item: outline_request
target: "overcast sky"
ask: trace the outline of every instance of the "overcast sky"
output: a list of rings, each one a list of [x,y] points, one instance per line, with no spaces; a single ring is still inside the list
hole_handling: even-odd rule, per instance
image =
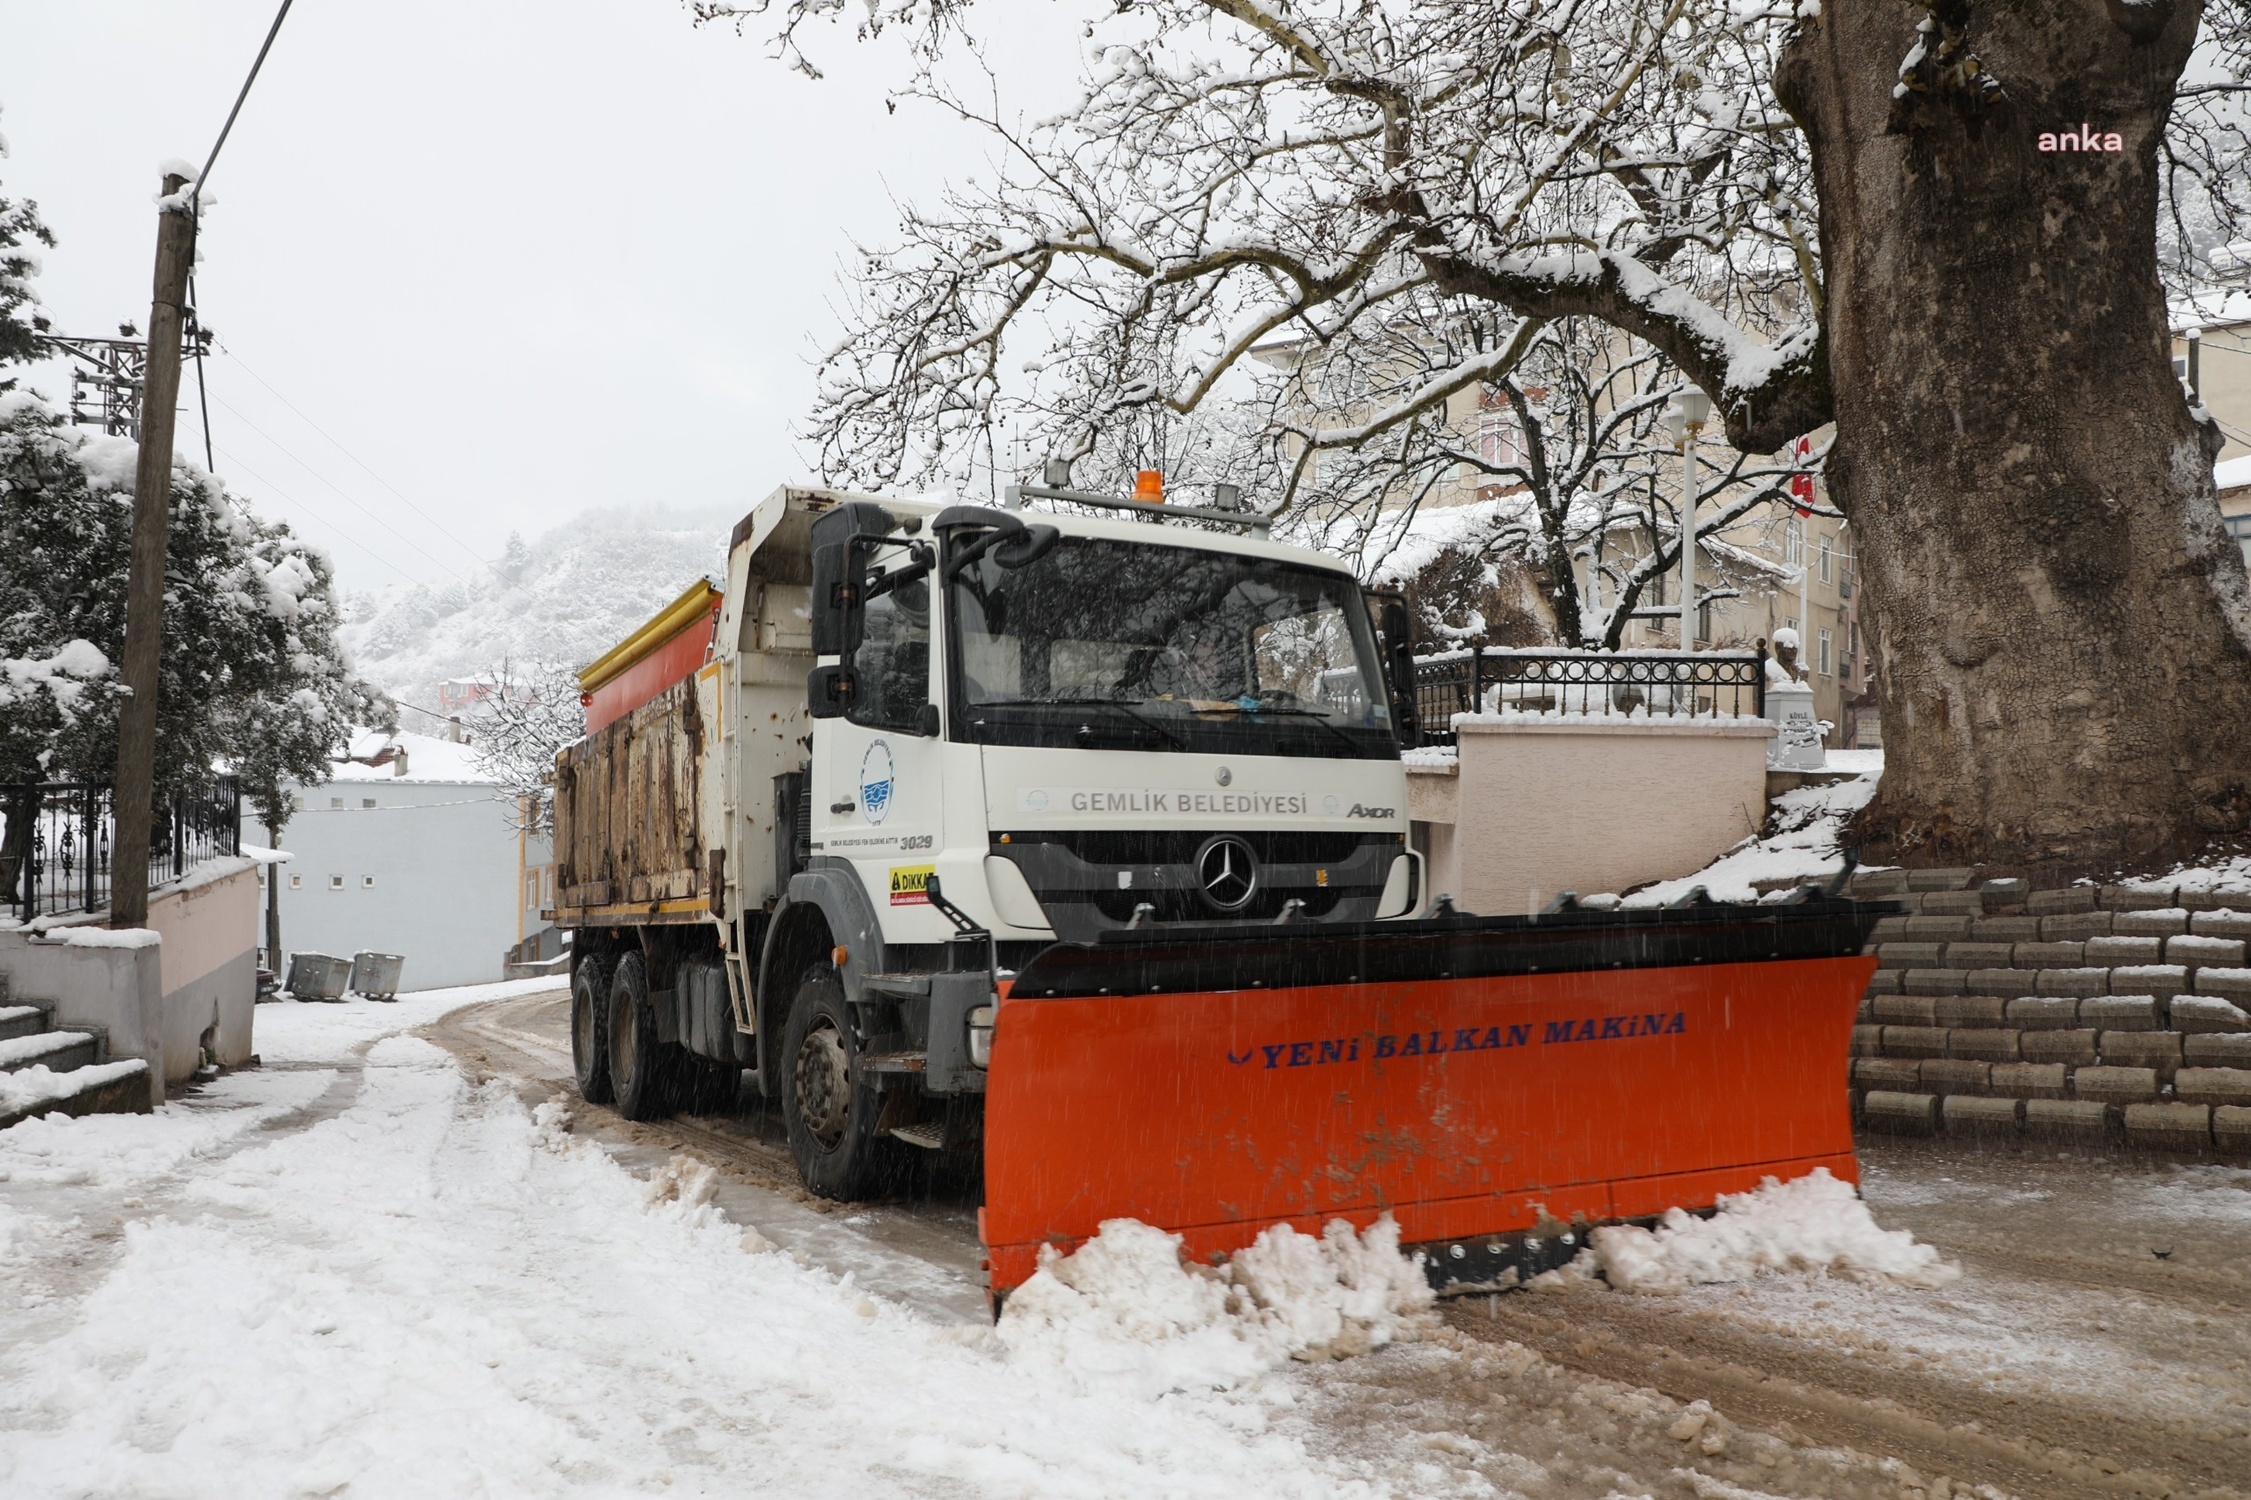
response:
[[[590,506],[736,507],[810,472],[810,451],[792,439],[812,403],[812,357],[835,336],[838,257],[855,240],[885,242],[901,199],[978,168],[987,144],[918,103],[883,104],[905,73],[897,48],[857,46],[833,26],[808,33],[827,78],[813,82],[770,60],[763,35],[694,27],[677,0],[298,0],[212,176],[198,281],[202,312],[225,352],[206,363],[219,473],[256,504],[333,552],[345,587],[470,575],[506,541]],[[0,0],[0,192],[35,198],[58,239],[37,289],[59,331],[101,335],[148,316],[158,163],[206,156],[278,0]],[[1051,86],[1068,79],[1077,8],[1010,2],[1008,51],[1045,60]],[[192,370],[184,386],[180,452],[202,458]],[[30,382],[57,397],[67,383],[48,369]]]

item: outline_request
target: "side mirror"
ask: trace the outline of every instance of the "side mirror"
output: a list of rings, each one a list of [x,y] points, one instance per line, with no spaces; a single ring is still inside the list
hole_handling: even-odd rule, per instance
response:
[[[812,642],[815,655],[849,657],[861,641],[865,583],[858,562],[857,538],[823,545],[813,551]]]
[[[896,523],[890,513],[872,502],[849,501],[814,518],[811,529],[813,566],[812,629],[814,651],[817,656],[850,656],[859,645],[861,613],[865,606],[864,547],[894,530]]]
[[[935,738],[939,736],[942,726],[940,711],[936,703],[924,703],[918,712],[914,731],[918,736],[926,738]]]
[[[807,682],[807,701],[809,714],[816,719],[841,717],[848,711],[856,694],[856,676],[849,665],[825,665],[817,667],[809,674]]]
[[[1037,561],[1054,549],[1061,539],[1059,529],[1045,525],[1030,525],[1020,533],[1009,536],[991,547],[990,554],[1003,569],[1014,571]]]

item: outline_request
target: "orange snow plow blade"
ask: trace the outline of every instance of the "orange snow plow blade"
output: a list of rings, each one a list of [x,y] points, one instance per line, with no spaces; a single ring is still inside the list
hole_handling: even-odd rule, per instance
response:
[[[986,1101],[984,1237],[992,1289],[1005,1292],[1033,1274],[1043,1244],[1069,1251],[1110,1218],[1132,1218],[1179,1233],[1193,1257],[1237,1250],[1276,1223],[1311,1232],[1338,1216],[1361,1228],[1388,1211],[1408,1244],[1426,1247],[1433,1282],[1494,1286],[1568,1259],[1581,1235],[1564,1225],[1649,1217],[1822,1167],[1857,1182],[1845,1072],[1855,1011],[1876,962],[1859,951],[1888,905],[1813,898],[1784,904],[1374,923],[1108,933],[1100,944],[1051,946],[1023,969],[999,1009]]]

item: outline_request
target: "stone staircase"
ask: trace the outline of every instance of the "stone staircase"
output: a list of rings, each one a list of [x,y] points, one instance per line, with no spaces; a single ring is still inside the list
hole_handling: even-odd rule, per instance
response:
[[[1881,964],[1863,1001],[1853,1039],[1850,1084],[1854,1118],[1861,1129],[1880,1133],[2121,1145],[2234,1159],[2251,1155],[2251,890],[2145,892],[2112,885],[2031,891],[2025,881],[1958,869],[1865,872],[1851,882],[1853,896],[1900,902],[1909,911],[1879,923],[1870,948]]]
[[[113,1062],[107,1059],[107,1038],[99,1028],[56,1024],[53,1002],[11,999],[8,977],[0,973],[0,1130],[24,1119],[58,1112],[69,1115],[150,1111],[147,1063],[139,1058]]]

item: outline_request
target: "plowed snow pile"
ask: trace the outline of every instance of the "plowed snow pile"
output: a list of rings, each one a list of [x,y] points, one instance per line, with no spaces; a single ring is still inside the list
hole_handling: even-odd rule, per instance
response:
[[[1174,1390],[1224,1387],[1289,1361],[1341,1358],[1415,1336],[1429,1318],[1434,1297],[1419,1267],[1398,1251],[1399,1227],[1387,1215],[1359,1235],[1343,1220],[1332,1221],[1319,1239],[1278,1225],[1219,1268],[1183,1262],[1180,1237],[1130,1219],[1107,1220],[1096,1237],[1068,1256],[1046,1250],[1040,1270],[1010,1296],[996,1332],[1017,1362],[1054,1364],[1084,1386],[1109,1386],[1152,1396]]]
[[[1906,1232],[1879,1228],[1852,1186],[1819,1169],[1786,1183],[1769,1177],[1753,1192],[1721,1196],[1717,1214],[1706,1220],[1672,1208],[1654,1231],[1634,1226],[1597,1227],[1573,1268],[1587,1274],[1600,1270],[1615,1289],[1640,1292],[1676,1292],[1692,1285],[1745,1280],[1770,1271],[1807,1270],[1935,1288],[1960,1278],[1961,1270]]]

